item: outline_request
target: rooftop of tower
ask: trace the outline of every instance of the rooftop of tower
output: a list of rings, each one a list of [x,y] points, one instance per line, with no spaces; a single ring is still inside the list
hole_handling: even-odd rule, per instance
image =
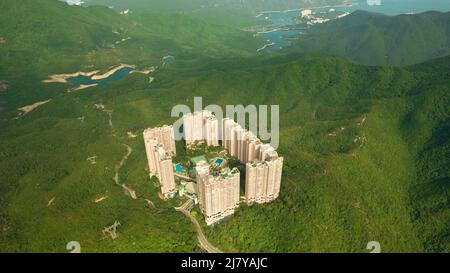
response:
[[[159,153],[161,160],[167,160],[172,159],[171,155],[165,149],[163,144],[160,143],[156,145],[154,149]]]

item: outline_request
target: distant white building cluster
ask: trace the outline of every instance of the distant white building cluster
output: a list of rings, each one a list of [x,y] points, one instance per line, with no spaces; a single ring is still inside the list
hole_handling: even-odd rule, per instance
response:
[[[173,168],[172,156],[176,155],[176,151],[173,127],[165,125],[157,128],[150,128],[144,131],[144,141],[146,150],[150,177],[155,176],[160,180],[162,194],[167,198],[172,197],[176,192],[176,187]]]
[[[243,128],[231,118],[224,118],[219,122],[212,112],[205,110],[183,115],[184,138],[188,149],[199,143],[204,143],[208,146],[219,146],[219,135],[222,145],[228,154],[238,159],[245,167],[245,200],[249,205],[255,203],[264,203],[272,201],[279,196],[283,164],[283,159],[271,145],[262,143],[260,139],[251,132]],[[233,215],[240,202],[240,182],[241,172],[236,168],[224,167],[222,163],[211,163],[201,160],[195,164],[195,176],[197,188],[198,200],[202,212],[208,225],[216,223],[227,217]],[[173,127],[165,125],[161,127],[144,130],[144,137],[149,167],[150,176],[157,176],[160,181],[162,194],[167,198],[173,196],[176,191],[176,186],[174,178],[174,166],[171,158],[176,152]]]
[[[303,9],[305,10],[301,10],[301,17],[303,18],[307,17],[306,18],[312,15],[312,10],[310,9]]]

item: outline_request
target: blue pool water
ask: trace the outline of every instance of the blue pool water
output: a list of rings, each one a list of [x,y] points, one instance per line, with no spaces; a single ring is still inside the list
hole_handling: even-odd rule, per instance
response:
[[[223,163],[223,159],[219,158],[220,159],[216,159],[215,162],[216,165],[219,166]]]
[[[176,164],[175,167],[175,171],[179,173],[184,173],[182,174],[186,173],[186,172],[182,166],[178,164]]]
[[[107,83],[110,81],[118,80],[129,74],[132,70],[132,69],[128,67],[124,67],[108,77],[104,79],[96,80],[92,80],[90,77],[86,76],[80,76],[68,79],[69,83],[73,84],[74,85],[86,85],[97,84],[102,85]]]

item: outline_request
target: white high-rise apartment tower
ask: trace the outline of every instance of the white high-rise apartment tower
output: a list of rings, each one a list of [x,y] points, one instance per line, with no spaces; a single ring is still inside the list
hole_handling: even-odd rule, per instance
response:
[[[212,113],[208,111],[204,111],[204,138],[208,146],[218,146],[219,144],[218,140],[219,132],[219,124],[217,118]]]
[[[176,147],[174,137],[174,131],[172,126],[165,125],[161,127],[149,128],[144,131],[144,140],[146,145],[148,144],[147,143],[154,146],[159,143],[163,144],[166,151],[170,153],[172,155],[176,155]]]
[[[187,114],[183,116],[184,133],[187,146],[199,142],[203,142],[210,146],[219,146],[219,125],[222,130],[222,146],[233,156],[246,165],[245,195],[247,204],[269,202],[279,197],[283,164],[283,157],[279,157],[277,152],[271,145],[262,143],[253,132],[247,130],[230,118],[225,118],[220,121],[209,111],[205,110]],[[239,206],[240,190],[240,175],[238,169],[222,169],[219,174],[211,175],[209,163],[201,162],[196,165],[198,197],[200,205],[208,226],[234,213],[235,208]],[[150,176],[157,175],[161,184],[161,190],[166,197],[174,194],[175,190],[174,172],[171,155],[175,155],[175,145],[172,126],[164,126],[160,128],[147,129],[144,133]]]
[[[257,203],[264,203],[272,201],[279,196],[282,175],[283,157],[278,157],[275,151],[266,160],[253,163],[246,163],[246,176],[245,191],[246,201],[248,204]]]
[[[240,190],[240,174],[238,169],[228,170],[224,171],[216,176],[210,174],[209,169],[206,165],[201,165],[196,167],[199,196],[199,201],[202,212],[204,214],[207,225],[213,224],[223,219],[228,216],[233,215],[235,210],[239,206]]]
[[[183,119],[184,137],[187,145],[189,146],[197,141],[202,141],[203,139],[203,123],[202,112],[196,112],[192,113],[184,114]]]
[[[176,187],[173,168],[173,164],[172,159],[170,155],[164,148],[162,144],[158,144],[154,149],[155,157],[157,162],[156,166],[157,166],[157,176],[160,182],[162,195],[167,198],[173,196],[176,192]]]
[[[173,169],[173,165],[171,156],[176,154],[176,149],[175,144],[173,127],[165,125],[161,127],[146,129],[143,134],[148,163],[148,168],[150,177],[156,176],[160,182],[162,194],[167,198],[172,196],[176,191]]]
[[[210,111],[204,110],[186,114],[183,117],[183,124],[185,141],[188,147],[196,142],[201,142],[205,141],[208,146],[218,146],[218,134],[219,126],[217,118]]]

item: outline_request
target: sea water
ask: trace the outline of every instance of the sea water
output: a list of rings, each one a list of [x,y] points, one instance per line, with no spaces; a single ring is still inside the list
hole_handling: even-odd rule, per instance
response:
[[[332,8],[338,11],[351,13],[357,10],[363,10],[371,12],[381,13],[392,16],[397,15],[418,13],[432,10],[445,12],[450,11],[450,0],[360,0],[350,5],[328,6],[309,8],[314,12],[321,12],[326,11]],[[256,27],[256,30],[261,32],[257,35],[266,40],[268,44],[273,44],[266,47],[262,52],[282,49],[282,48],[290,45],[289,38],[299,38],[299,34],[304,30],[298,29],[294,29],[286,30],[282,27],[295,24],[294,18],[298,16],[302,7],[299,7],[299,9],[286,11],[272,12],[264,12],[258,15],[259,20],[270,22],[270,24],[261,25]]]

